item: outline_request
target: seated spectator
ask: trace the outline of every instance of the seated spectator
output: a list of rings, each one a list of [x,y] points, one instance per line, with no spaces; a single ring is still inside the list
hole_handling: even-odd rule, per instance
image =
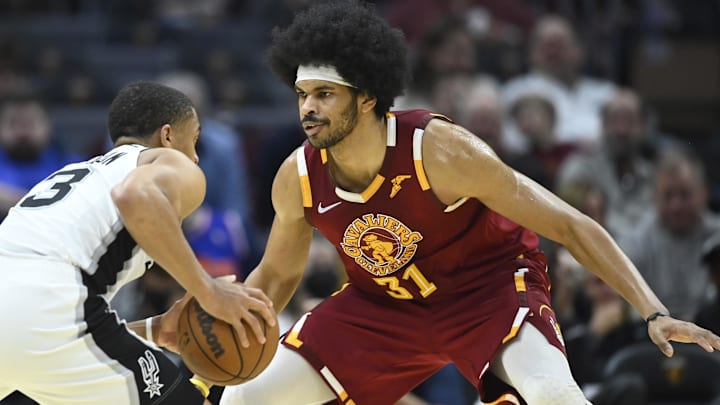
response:
[[[43,104],[36,98],[29,96],[18,96],[6,99],[0,106],[0,221],[5,217],[9,209],[34,185],[58,169],[71,162],[81,160],[80,156],[75,156],[66,153],[54,144],[50,118]]]
[[[483,140],[502,158],[506,158],[505,148],[502,144],[502,127],[503,108],[495,83],[482,77],[471,80],[467,79],[464,83],[463,90],[455,95],[457,108],[457,116],[450,116],[459,124]]]
[[[582,152],[569,156],[557,173],[556,188],[560,189],[570,183],[589,182],[599,188],[608,197],[607,230],[617,236],[634,228],[641,221],[652,201],[652,184],[653,162],[642,153],[648,134],[646,121],[641,101],[633,91],[624,89],[617,92],[603,108],[602,118],[603,136],[600,150]]]
[[[531,67],[528,74],[511,79],[503,88],[503,97],[507,105],[512,105],[519,98],[529,93],[546,95],[551,99],[557,110],[557,133],[558,141],[562,142],[595,144],[599,141],[601,132],[600,119],[600,109],[612,96],[615,90],[614,83],[584,76],[582,72],[584,55],[582,46],[576,34],[568,21],[559,16],[547,15],[538,20],[531,35],[529,56]],[[508,142],[514,150],[521,151],[526,149],[528,145],[517,132],[510,128]]]
[[[695,318],[695,323],[716,333],[720,333],[720,230],[708,238],[702,246],[702,261],[707,267],[710,279],[715,288],[715,295],[713,300],[702,305]]]
[[[622,297],[597,276],[585,271],[582,286],[582,293],[589,305],[589,318],[573,327],[565,329],[564,333],[568,357],[574,377],[583,389],[590,400],[596,405],[639,405],[645,403],[646,388],[641,379],[628,376],[616,376],[611,380],[605,380],[603,374],[606,364],[612,355],[628,345],[647,340],[647,329],[642,319],[636,316]]]
[[[442,79],[448,77],[470,77],[478,72],[475,41],[470,31],[465,18],[452,16],[445,19],[425,33],[416,51],[412,62],[413,68],[412,79],[408,86],[406,94],[398,98],[395,103],[395,109],[425,108],[431,109],[444,114],[453,115],[453,111],[439,111],[432,101],[433,95],[438,88],[437,83]]]
[[[653,290],[676,318],[689,320],[693,319],[698,310],[713,291],[707,272],[701,261],[703,244],[720,226],[720,219],[708,209],[708,196],[703,167],[700,161],[685,153],[680,152],[664,156],[658,164],[654,180],[654,206],[649,217],[638,225],[634,231],[619,236],[617,241],[638,269]]]
[[[560,166],[570,154],[579,148],[574,144],[558,142],[556,134],[557,115],[555,107],[550,99],[541,95],[528,94],[519,98],[510,108],[510,113],[513,123],[520,133],[527,141],[529,146],[527,151],[510,159],[506,162],[515,169],[523,173],[548,189],[554,189],[555,178]]]

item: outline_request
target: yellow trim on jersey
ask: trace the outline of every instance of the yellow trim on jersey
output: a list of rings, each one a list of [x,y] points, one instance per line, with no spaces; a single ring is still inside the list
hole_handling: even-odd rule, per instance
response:
[[[539,316],[542,316],[543,309],[547,309],[553,313],[555,313],[554,312],[551,307],[546,304],[542,304],[539,309]]]
[[[382,185],[385,179],[383,175],[377,174],[372,182],[360,195],[363,200],[363,202],[367,202],[379,189]]]
[[[436,113],[430,113],[429,115],[433,116],[434,117],[442,118],[448,121],[448,122],[452,122],[454,121],[447,116],[442,114]]]
[[[327,155],[327,151],[324,147],[323,149],[320,149],[320,153],[321,159],[322,164],[326,164],[328,160]]]
[[[300,348],[304,342],[299,339],[299,334],[303,326],[306,319],[312,313],[307,313],[302,315],[300,319],[294,324],[292,328],[286,336],[284,342],[296,348]]]
[[[297,166],[299,177],[301,189],[303,206],[307,208],[312,207],[312,195],[309,177],[306,160],[304,152],[304,147],[300,146],[296,151],[296,156]]]
[[[430,185],[427,179],[422,162],[422,138],[424,133],[423,129],[416,128],[413,135],[413,158],[415,170],[417,177],[419,183],[423,191],[430,189]]]
[[[350,283],[348,282],[346,282],[336,291],[331,294],[331,296],[334,296],[340,293],[350,285]]]
[[[525,280],[524,273],[528,272],[528,268],[524,268],[520,269],[514,273],[514,278],[516,290],[518,292],[526,292],[527,290]]]
[[[341,401],[347,404],[354,404],[353,400],[349,398],[349,395],[342,385],[326,365],[320,369],[320,373],[325,380]]]
[[[520,405],[520,403],[515,395],[508,393],[504,394],[494,401],[487,403],[484,404],[489,405],[495,405],[502,404],[507,402],[511,403],[515,405]]]
[[[510,331],[502,340],[503,344],[512,339],[516,336],[520,328],[525,317],[529,311],[529,308],[525,307],[520,307],[517,312],[515,317]]]

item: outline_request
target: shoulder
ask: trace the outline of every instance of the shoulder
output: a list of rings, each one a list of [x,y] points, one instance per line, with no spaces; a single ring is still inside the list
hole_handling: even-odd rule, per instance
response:
[[[428,123],[422,141],[422,163],[427,174],[428,180],[437,197],[444,203],[451,204],[461,198],[470,196],[478,198],[485,194],[486,190],[480,190],[483,184],[490,184],[490,178],[507,177],[509,168],[502,163],[490,146],[463,127],[443,120],[435,119]],[[486,181],[478,183],[477,179],[481,174]]]
[[[443,119],[432,119],[426,126],[423,139],[423,155],[424,159],[430,158],[451,159],[459,159],[498,158],[490,146],[481,139],[463,127]]]
[[[272,202],[276,216],[281,220],[304,217],[304,212],[303,195],[301,181],[301,171],[298,165],[300,153],[304,153],[304,145],[291,152],[277,170],[272,186]]]

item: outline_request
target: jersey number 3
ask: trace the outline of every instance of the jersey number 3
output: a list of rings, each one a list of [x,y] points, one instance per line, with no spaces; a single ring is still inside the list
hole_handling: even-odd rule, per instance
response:
[[[406,280],[411,279],[419,289],[420,294],[424,299],[437,290],[437,286],[433,283],[427,280],[427,279],[415,264],[412,264],[403,271],[402,279]],[[394,298],[408,300],[415,298],[410,291],[400,285],[400,280],[394,276],[390,276],[388,277],[382,277],[373,279],[377,284],[388,288],[387,294]]]
[[[72,189],[72,185],[86,177],[90,173],[90,169],[86,168],[75,169],[60,171],[53,174],[42,182],[51,184],[44,190],[25,198],[19,205],[22,207],[28,207],[32,208],[50,205],[64,198]]]

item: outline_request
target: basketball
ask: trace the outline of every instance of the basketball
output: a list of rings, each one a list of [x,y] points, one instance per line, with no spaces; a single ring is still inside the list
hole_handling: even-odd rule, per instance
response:
[[[266,338],[266,344],[259,343],[249,326],[245,324],[250,344],[246,349],[242,347],[238,335],[231,325],[212,316],[201,307],[196,299],[192,298],[182,310],[177,329],[179,351],[184,362],[190,370],[212,384],[222,386],[239,384],[253,379],[268,366],[276,351],[279,339],[279,327],[277,321],[274,327],[269,327],[260,316],[256,316],[261,322]]]

